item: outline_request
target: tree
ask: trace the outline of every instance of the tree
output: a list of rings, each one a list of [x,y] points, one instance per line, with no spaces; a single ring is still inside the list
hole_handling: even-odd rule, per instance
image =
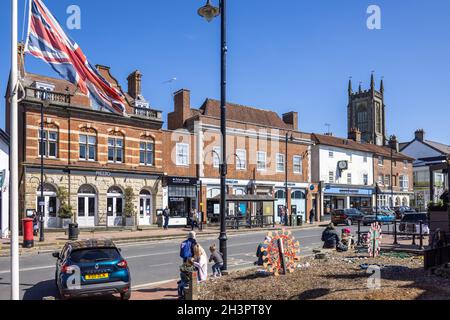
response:
[[[124,213],[125,217],[127,218],[131,218],[136,216],[136,212],[134,203],[135,199],[135,195],[133,189],[134,188],[129,187],[125,189],[124,202],[125,200]]]
[[[58,187],[57,193],[57,197],[60,203],[60,204],[58,212],[58,217],[62,219],[71,219],[73,216],[73,209],[71,205],[68,202],[69,195],[67,190],[63,187]]]

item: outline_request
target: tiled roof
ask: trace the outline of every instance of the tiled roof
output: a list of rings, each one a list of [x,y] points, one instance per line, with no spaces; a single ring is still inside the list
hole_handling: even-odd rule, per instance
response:
[[[292,127],[284,122],[276,112],[264,110],[252,107],[229,103],[227,103],[227,120],[236,121],[281,129],[292,129]],[[220,118],[220,101],[211,99],[207,99],[200,109],[202,115],[216,118]]]
[[[382,156],[389,157],[391,156],[391,148],[386,146],[383,147],[372,144],[364,143],[359,143],[353,140],[349,139],[317,134],[313,134],[313,138],[317,144],[337,147],[350,150],[354,150],[359,151],[371,153]],[[407,160],[415,160],[401,153],[394,152],[392,157],[396,159]]]
[[[450,154],[450,146],[440,143],[432,141],[426,140],[423,142],[438,150],[443,153],[447,155]]]

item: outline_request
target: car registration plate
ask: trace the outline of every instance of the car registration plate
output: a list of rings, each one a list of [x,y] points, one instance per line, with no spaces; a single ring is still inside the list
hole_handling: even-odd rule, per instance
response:
[[[92,280],[107,279],[109,278],[109,274],[108,273],[104,273],[102,274],[98,274],[86,275],[85,278],[87,280]]]

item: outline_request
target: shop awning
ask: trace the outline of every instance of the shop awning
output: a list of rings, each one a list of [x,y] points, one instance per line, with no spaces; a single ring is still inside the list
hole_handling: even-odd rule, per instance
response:
[[[227,195],[227,202],[275,202],[275,198],[270,196],[264,195]],[[216,196],[213,200],[221,201],[220,200],[220,195]]]

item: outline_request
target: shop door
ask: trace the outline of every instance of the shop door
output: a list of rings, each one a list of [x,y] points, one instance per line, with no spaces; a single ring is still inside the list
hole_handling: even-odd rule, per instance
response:
[[[78,218],[77,220],[79,227],[95,227],[96,223],[96,216],[97,208],[96,197],[91,195],[80,195],[78,198]]]
[[[140,199],[140,208],[139,206],[140,212],[139,221],[139,225],[143,225],[143,226],[152,224],[152,213],[151,196],[147,195],[145,196],[141,196]]]
[[[58,226],[57,210],[57,198],[55,193],[44,193],[44,228],[50,228],[50,229],[59,227]],[[39,211],[39,206],[42,205],[41,202],[41,197],[38,197],[37,210],[38,213]]]
[[[109,196],[107,199],[107,208],[108,222],[108,226],[113,227],[122,226],[123,224],[123,198],[119,196]]]

